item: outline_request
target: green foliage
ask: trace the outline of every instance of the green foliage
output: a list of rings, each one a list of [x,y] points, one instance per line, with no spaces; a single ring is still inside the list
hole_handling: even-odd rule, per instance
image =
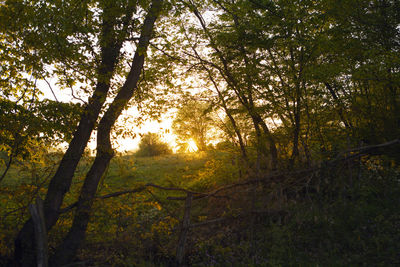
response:
[[[68,141],[72,138],[72,133],[77,124],[82,108],[80,104],[65,103],[53,101],[46,99],[42,101],[35,101],[23,104],[19,104],[3,98],[0,98],[0,105],[1,110],[0,117],[0,125],[5,134],[4,136],[13,134],[11,133],[17,133],[47,141],[59,142]]]
[[[209,133],[211,126],[212,119],[209,115],[209,108],[208,104],[193,100],[189,100],[182,104],[184,105],[177,111],[172,127],[174,131],[178,138],[178,142],[183,148],[191,139],[195,142],[197,146],[200,151],[204,151],[206,148],[206,146],[210,139]]]
[[[196,173],[189,175],[190,180],[187,182],[187,186],[196,190],[197,191],[206,191],[219,186],[223,186],[223,185],[237,182],[240,178],[240,168],[241,170],[240,162],[236,162],[239,157],[236,157],[229,153],[217,151],[210,151],[209,154],[212,157],[206,161],[203,168]]]
[[[48,100],[44,100],[39,102],[36,101],[24,104],[19,104],[0,97],[0,152],[3,155],[0,159],[0,167],[9,167],[10,163],[19,160],[29,160],[29,162],[43,162],[50,147],[54,149],[56,146],[63,142],[68,142],[72,138],[72,134],[78,122],[81,111],[81,106],[77,104],[62,103]]]
[[[209,91],[208,102],[216,105],[228,115],[236,115],[239,110],[247,119],[258,115],[267,123],[273,136],[270,140],[256,140],[253,144],[259,149],[264,142],[271,143],[271,139],[278,145],[278,157],[283,160],[296,158],[303,163],[321,159],[327,150],[342,150],[346,146],[357,146],[361,142],[375,144],[398,138],[399,134],[399,35],[399,7],[397,1],[349,1],[345,3],[332,1],[284,1],[242,1],[238,2],[218,1],[191,1],[190,11],[198,18],[199,23],[180,26],[187,36],[186,41],[190,43],[186,54],[193,53],[188,60],[201,78],[208,80]],[[246,137],[248,130],[257,139],[264,138],[259,132],[260,124],[253,121],[249,124],[243,125],[236,116],[230,116],[223,127],[230,141],[237,139],[238,132]],[[216,19],[211,19],[203,12],[209,6],[214,6]]]
[[[164,155],[170,154],[173,152],[172,151],[168,144],[162,141],[158,135],[159,134],[152,133],[148,133],[144,135],[143,135],[139,144],[139,149],[136,153],[137,156],[144,157],[150,157]]]

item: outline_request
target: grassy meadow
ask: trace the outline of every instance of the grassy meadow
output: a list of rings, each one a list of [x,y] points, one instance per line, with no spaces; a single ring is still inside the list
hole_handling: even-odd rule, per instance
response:
[[[136,259],[153,262],[155,257],[161,253],[157,250],[163,247],[168,250],[162,252],[163,262],[166,256],[173,256],[177,233],[177,224],[182,214],[183,201],[167,201],[167,196],[185,196],[181,193],[149,188],[143,191],[133,194],[127,194],[111,198],[96,200],[94,215],[88,229],[87,239],[88,247],[82,250],[82,257],[86,259],[85,253],[88,253],[94,262],[108,263],[129,262],[136,265]],[[118,155],[114,157],[108,169],[99,186],[98,196],[137,188],[147,183],[153,183],[161,186],[185,188],[196,191],[206,191],[219,185],[235,182],[239,179],[239,169],[234,157],[225,152],[210,151],[208,152],[185,153],[151,157],[137,157],[133,155]],[[13,238],[28,216],[27,206],[38,196],[44,198],[48,181],[56,169],[59,155],[48,155],[42,162],[20,162],[14,165],[7,175],[2,184],[0,198],[1,224],[0,235],[0,250],[2,255],[12,255]],[[72,204],[77,200],[80,188],[94,158],[86,156],[79,164],[70,192],[66,193],[65,208]],[[49,240],[50,248],[62,238],[71,223],[71,210],[62,215],[60,222],[53,230],[56,236],[56,240]],[[147,248],[142,244],[149,244],[153,245],[155,236],[164,238],[158,248]],[[132,246],[138,246],[133,250],[144,255],[131,255]],[[111,249],[107,257],[100,251]],[[128,254],[132,259],[125,259]],[[165,247],[169,242],[171,247]]]

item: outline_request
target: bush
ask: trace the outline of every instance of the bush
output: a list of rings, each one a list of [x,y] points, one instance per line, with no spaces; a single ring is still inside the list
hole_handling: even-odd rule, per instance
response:
[[[136,153],[137,156],[146,157],[156,156],[163,155],[171,154],[172,150],[167,143],[161,141],[158,135],[154,133],[148,133],[143,136],[139,145],[139,149]]]

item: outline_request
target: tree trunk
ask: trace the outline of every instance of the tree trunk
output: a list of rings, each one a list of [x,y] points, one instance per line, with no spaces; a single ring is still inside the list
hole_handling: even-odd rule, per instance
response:
[[[226,113],[231,123],[236,135],[238,139],[239,144],[241,151],[242,157],[246,163],[248,162],[248,158],[245,146],[243,140],[240,130],[237,125],[236,122],[231,114],[228,109],[226,109]]]
[[[269,144],[269,153],[267,153],[266,148],[266,144],[265,146],[263,139],[261,143],[264,147],[263,150],[266,156],[270,155],[271,157],[271,166],[270,166],[272,170],[276,170],[278,162],[278,154],[275,141],[268,127],[265,122],[258,113],[252,112],[251,111],[251,116],[254,122],[261,126],[262,129],[264,134],[268,140]],[[261,138],[263,138],[262,135]]]
[[[214,39],[209,31],[203,18],[195,6],[191,3],[190,7],[199,21],[199,22],[205,33],[210,40],[210,44],[222,64],[223,68],[216,67],[221,75],[227,83],[229,87],[231,87],[237,96],[241,104],[245,107],[253,121],[255,127],[257,132],[257,125],[261,125],[264,133],[268,139],[269,143],[269,147],[271,155],[271,168],[274,170],[277,166],[277,157],[278,155],[275,142],[273,137],[267,126],[260,116],[255,110],[255,106],[252,100],[252,84],[251,77],[246,73],[247,87],[248,95],[246,96],[244,91],[241,87],[240,84],[230,70],[228,64],[228,62],[216,45]],[[250,66],[249,65],[246,52],[243,46],[241,46],[241,52],[244,57],[246,67]],[[260,136],[259,143],[263,142],[262,134],[256,133],[259,138]]]
[[[107,95],[110,87],[110,81],[113,75],[123,41],[121,37],[117,38],[113,29],[115,22],[104,19],[102,27],[101,39],[102,37],[101,62],[97,72],[97,85],[90,99],[81,116],[80,121],[68,148],[61,161],[56,173],[50,182],[44,204],[44,210],[46,222],[46,229],[48,232],[57,221],[59,216],[59,212],[64,196],[69,190],[75,170],[87,144]],[[34,231],[32,219],[29,219],[24,225],[18,234],[15,243],[14,260],[21,266],[33,266],[36,261],[34,252],[35,250],[32,238]],[[106,17],[110,20],[110,15]]]
[[[336,103],[338,110],[338,114],[340,118],[344,124],[347,130],[351,131],[352,129],[352,127],[351,122],[346,119],[344,115],[345,111],[345,108],[342,102],[337,95],[333,87],[327,82],[324,83],[330,93],[333,99]]]
[[[93,200],[97,191],[98,184],[114,154],[110,139],[111,128],[132,96],[137,86],[144,63],[145,51],[147,50],[156,19],[160,13],[162,4],[162,0],[153,0],[152,5],[147,15],[142,28],[141,35],[137,49],[134,56],[131,69],[125,82],[112,103],[101,120],[98,128],[97,143],[97,154],[94,162],[86,177],[80,194],[76,214],[71,228],[63,242],[56,250],[55,254],[50,260],[52,266],[60,266],[68,263],[73,260],[80,245],[84,239],[92,208]]]
[[[222,104],[222,106],[230,121],[237,137],[241,151],[242,157],[245,161],[247,164],[248,162],[248,158],[245,146],[243,140],[240,130],[237,125],[236,122],[227,106],[226,102],[216,82],[212,76],[211,71],[203,65],[205,69],[208,71],[209,77],[213,84],[215,89],[216,89],[220,100]]]
[[[74,260],[76,252],[83,240],[88,222],[89,221],[91,208],[93,202],[93,198],[97,190],[97,186],[98,182],[105,171],[112,156],[112,152],[98,153],[94,162],[90,170],[87,175],[82,188],[77,207],[77,211],[75,215],[72,227],[61,245],[57,249],[55,254],[50,259],[51,266],[62,266]],[[96,183],[96,187],[92,186]]]
[[[299,156],[299,144],[300,126],[300,112],[298,111],[297,110],[294,114],[295,119],[294,123],[293,138],[293,147],[291,156],[290,161],[290,166],[293,168],[296,162],[296,158],[297,160]],[[299,105],[299,103],[296,104]]]

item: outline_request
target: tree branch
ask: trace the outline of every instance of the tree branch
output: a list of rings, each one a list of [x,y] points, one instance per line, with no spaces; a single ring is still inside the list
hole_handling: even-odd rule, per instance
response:
[[[400,139],[396,139],[382,144],[354,148],[341,153],[339,157],[323,164],[309,168],[290,172],[276,172],[253,179],[250,179],[245,181],[223,186],[212,191],[206,192],[198,192],[178,187],[168,187],[157,185],[152,183],[148,183],[137,188],[108,194],[106,195],[95,197],[98,199],[105,199],[120,196],[125,194],[136,193],[143,191],[149,187],[151,187],[167,191],[176,191],[192,194],[194,199],[198,199],[210,197],[221,197],[225,198],[228,196],[217,196],[218,193],[234,188],[258,183],[273,182],[280,178],[290,176],[310,173],[321,169],[324,167],[335,164],[339,161],[344,160],[349,160],[360,156],[362,151],[364,152],[379,148],[386,147],[400,143]],[[77,206],[78,202],[76,202],[65,208],[60,210],[60,213],[65,213]],[[186,200],[186,196],[172,197],[167,197],[168,200]],[[350,152],[361,152],[350,156],[344,156]],[[308,178],[304,175],[304,179],[296,180],[296,183],[300,182]]]

